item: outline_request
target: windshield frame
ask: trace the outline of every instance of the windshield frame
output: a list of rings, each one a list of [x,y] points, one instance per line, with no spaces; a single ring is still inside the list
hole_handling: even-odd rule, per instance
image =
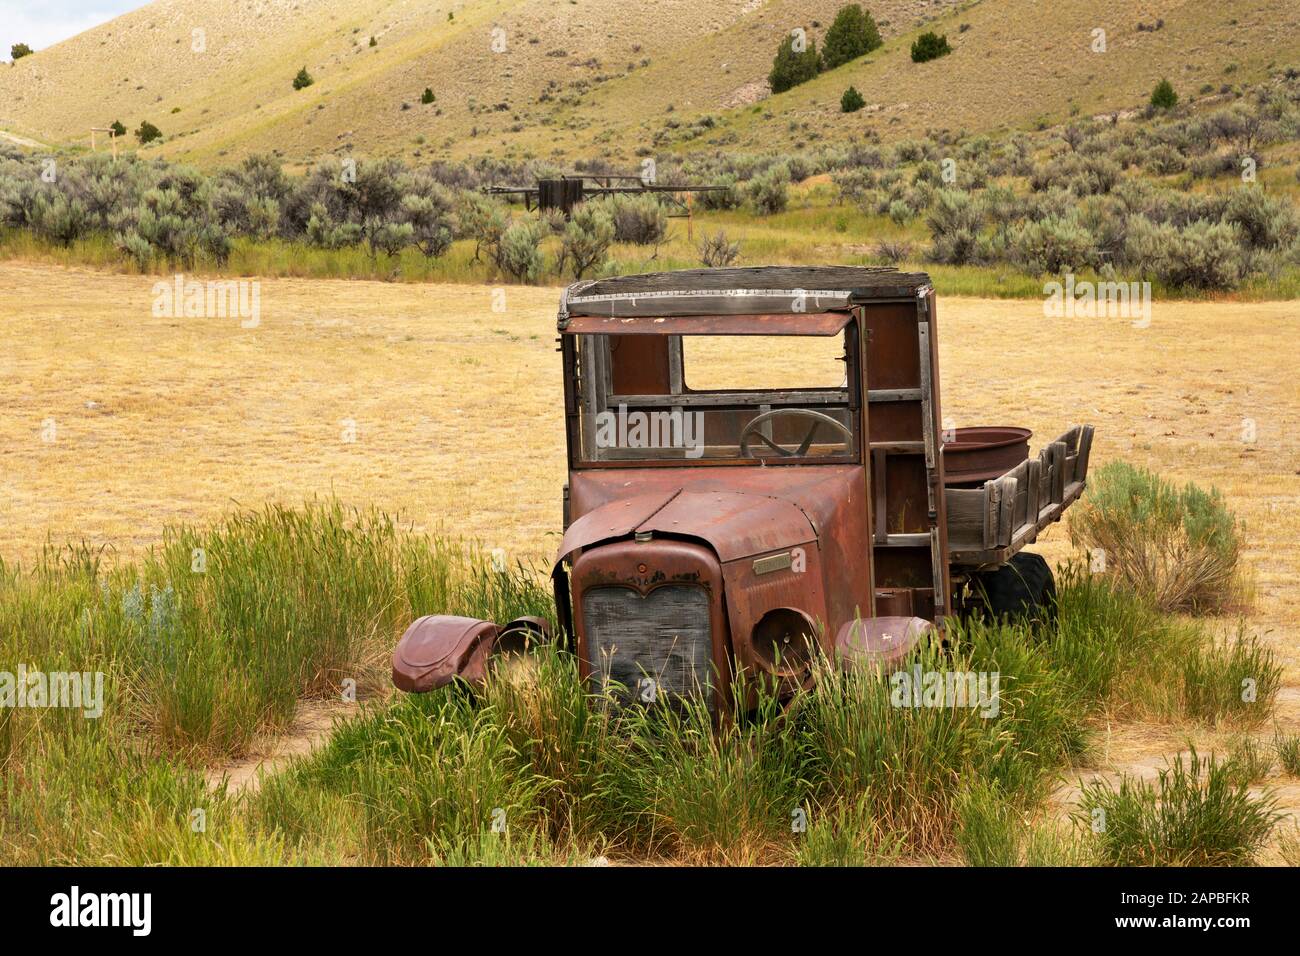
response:
[[[598,460],[582,457],[584,411],[581,406],[586,400],[588,418],[597,410],[590,397],[581,392],[580,351],[599,339],[607,340],[614,332],[562,334],[559,340],[563,363],[568,463],[570,470],[699,466],[766,466],[861,465],[865,461],[867,428],[860,318],[855,308],[837,331],[810,333],[801,329],[776,332],[770,327],[728,334],[815,338],[840,337],[844,345],[846,383],[841,388],[688,390],[681,365],[682,339],[689,337],[715,337],[723,332],[717,329],[663,334],[657,337],[677,339],[676,348],[669,346],[671,373],[684,391],[652,395],[618,394],[606,380],[601,392],[601,410],[627,405],[663,408],[665,412],[677,408],[753,409],[757,415],[763,411],[762,405],[847,411],[849,429],[853,434],[852,453],[784,457],[773,454],[750,456],[651,457]],[[801,404],[798,396],[812,397],[817,400]]]

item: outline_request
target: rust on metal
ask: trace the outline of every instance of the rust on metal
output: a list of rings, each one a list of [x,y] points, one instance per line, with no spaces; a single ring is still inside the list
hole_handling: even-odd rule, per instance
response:
[[[1028,458],[1029,441],[1033,434],[1029,429],[1007,426],[979,426],[954,429],[952,438],[943,442],[944,478],[946,486],[970,486],[1006,474]]]
[[[613,316],[603,315],[571,315],[560,331],[565,334],[662,335],[797,335],[832,336],[841,333],[853,316],[848,312],[821,312],[817,313],[779,313],[748,315]]]
[[[488,660],[492,653],[498,634],[498,627],[491,622],[464,617],[445,615],[427,615],[414,621],[403,635],[392,655],[392,679],[397,688],[410,692],[423,692],[446,685],[458,678],[471,683],[479,683],[484,679]]]

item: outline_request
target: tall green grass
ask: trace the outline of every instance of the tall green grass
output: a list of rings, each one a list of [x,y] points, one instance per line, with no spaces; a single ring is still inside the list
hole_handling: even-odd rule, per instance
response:
[[[232,799],[209,794],[201,767],[243,755],[260,735],[284,729],[301,698],[341,696],[345,689],[386,686],[385,655],[412,617],[435,609],[505,620],[520,614],[548,614],[552,603],[546,587],[522,568],[498,574],[473,547],[410,533],[389,516],[325,501],[294,509],[277,507],[235,512],[210,528],[168,528],[161,544],[136,563],[114,565],[106,555],[83,546],[48,550],[29,568],[0,565],[0,670],[103,672],[104,714],[95,720],[77,709],[0,708],[0,838],[9,858],[30,862],[273,862],[297,859],[280,833],[254,835]],[[204,808],[209,824],[203,835],[191,834],[189,814]],[[215,838],[223,829],[233,834],[225,844]]]
[[[0,567],[0,666],[105,672],[105,715],[90,721],[74,710],[0,711],[0,846],[6,859],[31,863],[185,863],[582,864],[600,857],[716,863],[862,864],[957,855],[976,865],[1084,863],[1094,851],[1113,859],[1131,850],[1083,847],[1044,822],[1046,800],[1060,772],[1086,758],[1093,718],[1116,715],[1252,724],[1268,715],[1279,679],[1270,654],[1248,639],[1214,642],[1196,622],[1168,618],[1099,577],[1064,571],[1056,628],[954,624],[945,644],[922,647],[904,665],[939,674],[997,674],[997,706],[900,706],[891,675],[841,671],[823,660],[816,689],[786,703],[756,686],[757,709],[739,720],[719,721],[701,700],[648,708],[625,706],[581,683],[574,658],[553,646],[497,663],[485,688],[382,697],[363,692],[386,684],[386,653],[413,615],[438,611],[493,619],[553,613],[546,583],[523,568],[497,573],[475,548],[411,533],[390,517],[326,502],[236,512],[208,528],[169,528],[159,546],[135,564],[118,564],[88,548],[51,549],[30,568]],[[300,698],[337,696],[352,678],[368,700],[320,748],[243,796],[209,785],[202,769],[248,751],[259,735],[285,727]],[[1260,817],[1237,798],[1223,796],[1205,859],[1250,855]],[[1150,828],[1146,798],[1129,789],[1115,803],[1096,791],[1092,804],[1134,812],[1134,833]],[[1179,858],[1207,832],[1197,823],[1166,857]],[[1249,702],[1240,693],[1245,677],[1254,681]]]
[[[1078,814],[1079,823],[1092,830],[1104,862],[1130,866],[1176,865],[1185,866],[1242,865],[1251,863],[1281,815],[1275,811],[1273,796],[1254,797],[1234,769],[1211,757],[1203,758],[1192,748],[1186,760],[1181,753],[1160,773],[1156,784],[1125,776],[1117,787],[1100,780],[1085,786]]]

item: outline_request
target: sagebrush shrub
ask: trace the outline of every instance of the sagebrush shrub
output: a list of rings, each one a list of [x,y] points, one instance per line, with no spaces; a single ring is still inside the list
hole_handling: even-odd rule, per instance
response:
[[[768,215],[782,212],[788,204],[789,195],[790,175],[786,167],[779,164],[754,177],[747,185],[748,197],[756,212],[762,215]]]
[[[1300,235],[1300,218],[1293,203],[1282,197],[1273,197],[1258,187],[1243,186],[1233,191],[1227,200],[1222,216],[1222,221],[1238,227],[1246,244],[1255,249],[1276,249],[1290,246]]]
[[[492,260],[499,270],[511,279],[518,282],[535,283],[540,279],[544,265],[540,244],[542,237],[542,230],[538,223],[528,221],[518,221],[506,228],[490,251]]]
[[[957,265],[969,263],[975,259],[979,235],[983,220],[983,211],[981,203],[969,194],[961,191],[946,189],[936,192],[936,200],[927,219],[933,242],[930,255],[934,262]]]
[[[582,203],[573,210],[569,220],[565,223],[561,232],[561,250],[556,272],[570,271],[575,280],[583,278],[586,273],[599,270],[606,262],[610,245],[614,241],[616,229],[607,209],[598,203]]]
[[[1240,282],[1246,267],[1239,229],[1234,225],[1198,219],[1180,228],[1170,223],[1153,223],[1143,215],[1129,217],[1123,258],[1142,274],[1156,277],[1169,286],[1211,290],[1233,288]]]
[[[719,175],[712,183],[723,188],[697,194],[694,201],[700,208],[708,210],[722,210],[738,208],[742,203],[743,199],[734,174],[727,173]]]
[[[1069,513],[1069,533],[1074,545],[1102,551],[1106,573],[1166,611],[1218,611],[1237,599],[1237,566],[1242,544],[1238,523],[1214,488],[1207,492],[1190,482],[1181,489],[1150,471],[1122,461],[1109,462],[1090,479],[1088,493]]]
[[[664,241],[667,235],[668,225],[667,213],[654,194],[640,195],[616,194],[604,200],[603,204],[612,223],[616,241],[643,245],[653,245]]]
[[[1094,237],[1074,216],[1061,218],[1051,217],[1040,222],[1027,222],[1014,231],[1011,240],[1012,255],[1016,262],[1032,274],[1051,273],[1055,274],[1081,270],[1095,258]]]

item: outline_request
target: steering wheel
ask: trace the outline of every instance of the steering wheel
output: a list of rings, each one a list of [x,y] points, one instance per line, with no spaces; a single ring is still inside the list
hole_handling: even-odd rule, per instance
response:
[[[806,454],[820,425],[829,424],[842,433],[846,450],[851,448],[853,435],[849,428],[836,419],[824,413],[804,408],[778,408],[761,413],[750,421],[740,436],[740,457],[755,457],[750,450],[749,439],[751,433],[780,456],[785,457],[796,457]],[[760,426],[782,415],[789,415],[808,418],[813,420],[806,436],[796,450],[791,450],[771,440],[759,430]]]

